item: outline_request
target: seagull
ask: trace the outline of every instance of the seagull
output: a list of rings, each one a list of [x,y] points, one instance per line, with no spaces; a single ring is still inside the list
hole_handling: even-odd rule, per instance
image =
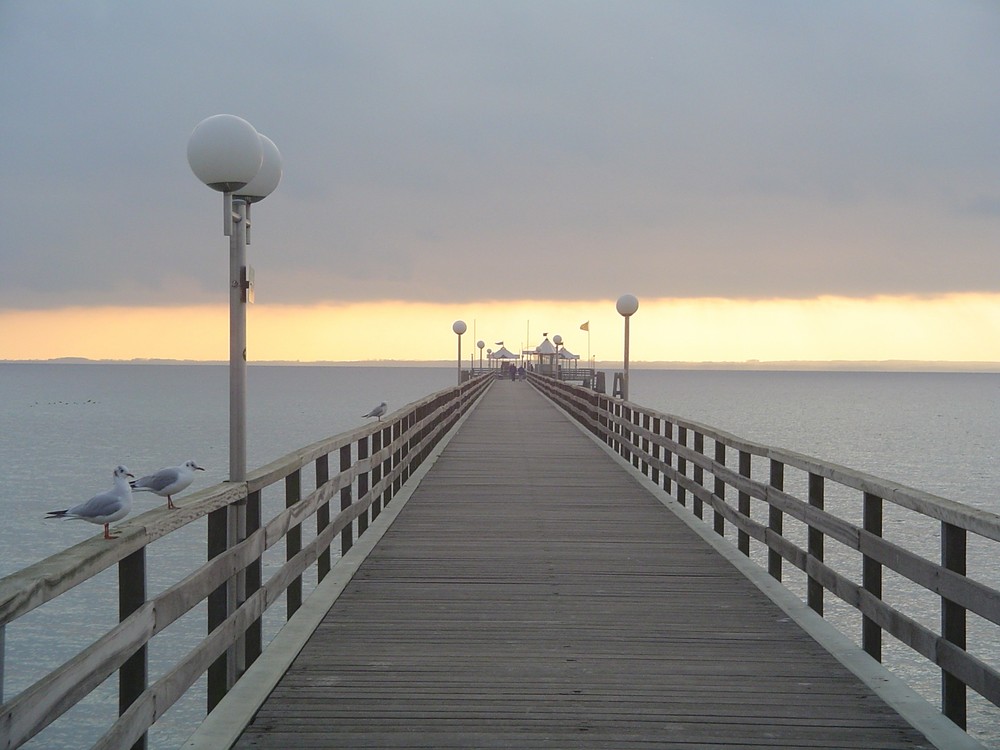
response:
[[[190,460],[179,466],[164,468],[152,474],[131,482],[132,489],[137,492],[151,492],[168,499],[167,507],[174,510],[177,506],[172,502],[172,495],[181,492],[191,484],[195,476],[194,471],[205,471],[195,461]]]
[[[131,511],[132,497],[128,477],[134,477],[125,466],[119,464],[114,471],[113,489],[97,495],[85,502],[64,510],[48,512],[45,518],[77,519],[103,525],[105,539],[115,539],[109,532],[109,524],[126,516]]]
[[[362,417],[366,418],[375,417],[381,422],[381,416],[387,413],[387,402],[383,401],[379,405],[375,407],[369,412]]]

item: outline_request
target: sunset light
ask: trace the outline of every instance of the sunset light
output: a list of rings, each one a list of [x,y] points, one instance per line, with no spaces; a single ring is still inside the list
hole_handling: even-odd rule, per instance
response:
[[[928,297],[888,296],[860,299],[829,297],[806,300],[643,299],[632,323],[632,357],[634,362],[859,361],[909,360],[1000,363],[1000,295],[955,294]],[[448,361],[453,355],[452,320],[462,317],[469,325],[470,353],[477,338],[491,348],[500,340],[513,350],[536,345],[545,333],[562,335],[568,348],[585,360],[589,353],[600,361],[614,361],[621,356],[622,321],[611,300],[557,302],[535,300],[449,305],[397,302],[374,302],[339,305],[252,305],[248,312],[250,361]],[[92,359],[169,359],[220,361],[228,356],[228,320],[225,305],[170,308],[75,308],[34,311],[0,311],[0,359],[17,360],[81,357]],[[590,337],[579,325],[589,321]]]

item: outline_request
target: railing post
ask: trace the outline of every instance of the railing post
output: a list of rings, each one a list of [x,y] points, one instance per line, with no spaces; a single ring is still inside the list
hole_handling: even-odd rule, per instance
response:
[[[378,452],[382,450],[382,442],[383,434],[382,430],[378,430],[371,435],[371,455],[374,458]],[[373,523],[381,511],[381,504],[382,492],[373,495],[373,500],[370,506],[370,519]],[[374,489],[382,479],[382,463],[378,462],[372,466],[371,473],[371,487],[374,493]],[[457,410],[456,415],[461,413]]]
[[[825,489],[824,480],[822,476],[810,472],[808,482],[808,501],[810,506],[822,510],[825,502],[824,495]],[[811,576],[807,576],[807,605],[822,617],[824,609],[824,592],[822,584]],[[824,561],[824,536],[821,530],[809,526],[807,536],[807,552],[810,557],[820,562]]]
[[[413,411],[410,411],[401,424],[401,432],[400,436],[401,442],[399,455],[399,459],[402,466],[400,477],[400,488],[409,478],[411,471],[409,460],[410,445],[412,438],[412,431],[415,419],[415,415]]]
[[[941,562],[942,566],[951,571],[962,576],[966,576],[967,552],[967,533],[965,529],[942,521]],[[957,677],[942,668],[942,713],[963,730],[967,728],[967,686]],[[944,640],[964,650],[967,646],[967,625],[966,608],[942,596],[941,625],[941,633]]]
[[[301,470],[297,469],[285,477],[285,508],[292,508],[301,498]],[[300,575],[290,581],[286,591],[286,600],[287,618],[290,619],[302,604],[302,579]],[[302,550],[302,526],[298,524],[288,529],[286,536],[286,561],[289,561]]]
[[[668,442],[673,439],[673,423],[667,420],[664,425],[664,436]],[[669,473],[665,471],[663,474],[663,490],[669,495],[671,492],[671,481]],[[673,453],[665,448],[663,456],[663,462],[668,467],[672,467]]]
[[[715,441],[715,459],[716,463],[722,466],[726,466],[726,447],[724,443],[717,439]],[[715,510],[713,518],[714,531],[721,536],[725,536],[725,517],[720,511]],[[714,493],[719,500],[724,504],[725,503],[726,489],[725,481],[720,477],[716,475],[714,483]]]
[[[341,553],[343,557],[351,548],[353,544],[353,522],[345,526],[341,532]],[[349,443],[340,448],[340,452],[339,471],[343,474],[351,469],[351,463],[352,445]],[[348,483],[340,489],[340,509],[343,511],[349,509],[352,503],[352,483]]]
[[[631,461],[634,467],[638,469],[640,465],[640,455],[639,451],[640,445],[640,437],[634,428],[630,428],[630,441],[631,445],[630,450],[632,457]],[[640,421],[640,411],[630,409],[630,424],[639,427]]]
[[[358,487],[357,494],[358,501],[363,500],[369,489],[369,472],[361,472],[357,478]],[[357,445],[357,459],[359,463],[369,457],[369,442],[368,435],[359,439]],[[359,514],[357,521],[357,534],[359,538],[368,527],[368,520],[369,512],[367,508]]]
[[[244,661],[245,667],[249,667],[261,654],[263,647],[262,618],[257,618],[246,630],[244,647],[245,653]],[[262,499],[261,490],[257,490],[248,494],[246,505],[246,535],[248,536],[258,531],[262,524]],[[251,596],[262,587],[262,559],[258,556],[246,567],[245,592],[247,597]]]
[[[119,618],[121,622],[146,603],[146,569],[145,554],[146,548],[142,547],[121,560],[118,565],[119,587]],[[146,689],[148,681],[148,658],[147,645],[143,644],[119,667],[119,715],[123,714],[142,693]],[[132,750],[145,750],[148,736],[144,733],[141,738],[132,745]]]
[[[652,432],[654,436],[652,443],[652,454],[653,458],[659,461],[661,456],[661,447],[660,443],[661,431],[661,419],[655,416],[652,420]],[[655,484],[659,484],[660,478],[660,470],[655,465],[651,471],[650,479]]]
[[[768,524],[770,532],[779,536],[783,535],[783,512],[772,503],[769,503]],[[780,582],[782,578],[782,560],[780,552],[776,550],[768,544],[768,573]],[[769,484],[773,489],[783,491],[784,464],[771,458]]]
[[[329,454],[324,454],[315,460],[315,470],[316,488],[319,489],[329,481]],[[329,546],[319,552],[317,559],[317,582],[322,581],[331,569],[331,554]],[[328,501],[317,508],[316,517],[316,532],[318,537],[330,523],[330,502]]]
[[[395,449],[392,438],[393,434],[394,425],[388,425],[382,429],[382,443],[385,448],[391,448],[390,452],[382,463],[382,476],[387,478],[391,475],[391,471]],[[383,493],[382,507],[387,506],[391,501],[394,494],[394,487],[395,481],[389,483]]]
[[[650,448],[649,438],[643,435],[641,439],[642,452],[644,456],[649,454],[649,446]],[[641,414],[642,426],[647,432],[650,430],[650,418],[649,414],[643,413]],[[649,477],[649,465],[644,457],[641,461],[641,470],[643,475]]]
[[[883,499],[876,495],[865,492],[863,496],[863,530],[881,538],[883,532]],[[882,661],[882,630],[878,623],[864,614],[862,620],[862,646],[865,652],[878,661]],[[882,565],[865,554],[862,561],[862,585],[865,590],[878,599],[882,598]]]
[[[616,426],[617,438],[617,450],[621,456],[627,458],[628,454],[625,445],[627,434],[627,430],[624,424],[626,417],[626,408],[624,404],[620,402],[616,404],[616,415],[618,419]]]
[[[700,487],[704,487],[704,470],[698,461],[693,465],[693,479],[696,485]],[[695,430],[694,437],[694,451],[700,455],[704,456],[704,434]],[[703,501],[696,493],[692,499],[693,511],[697,518],[703,519]]]
[[[751,479],[751,453],[741,450],[739,453],[739,474],[747,479]],[[738,493],[738,512],[747,519],[750,519],[751,513],[751,498],[749,493],[742,491]],[[750,557],[750,536],[745,530],[739,530],[737,535],[738,539],[738,549],[746,556]]]
[[[390,469],[395,470],[400,467],[404,457],[404,444],[402,437],[404,430],[404,420],[397,420],[392,427],[392,444],[394,449],[392,455]],[[401,467],[393,482],[392,489],[392,497],[399,493],[405,478],[405,470]]]
[[[229,659],[230,654],[228,650],[223,653],[209,666],[207,680],[207,709],[210,713],[224,697],[228,689]],[[225,506],[209,513],[207,524],[207,556],[210,560],[226,551],[229,507]],[[224,582],[209,595],[207,603],[207,629],[210,634],[227,619],[228,597],[228,585]]]
[[[677,458],[677,472],[679,476],[687,476],[687,459],[678,453]],[[678,434],[677,443],[682,446],[687,447],[687,428],[682,426],[678,425]],[[686,506],[686,488],[678,481],[677,492],[677,500],[680,505]]]

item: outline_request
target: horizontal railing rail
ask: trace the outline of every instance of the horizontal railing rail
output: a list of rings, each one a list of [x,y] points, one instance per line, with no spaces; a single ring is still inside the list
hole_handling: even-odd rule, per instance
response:
[[[456,421],[494,381],[484,376],[429,396],[364,427],[314,443],[250,473],[245,482],[221,484],[190,495],[177,510],[156,509],[117,526],[120,535],[114,543],[95,537],[0,580],[0,689],[4,673],[6,628],[43,604],[118,565],[120,621],[77,654],[0,706],[0,748],[16,748],[31,739],[118,671],[119,717],[93,747],[104,748],[145,747],[147,730],[207,671],[209,711],[214,707],[262,651],[262,615],[284,595],[287,620],[302,604],[302,574],[313,565],[319,581],[333,568],[331,549],[340,536],[340,554],[347,551]],[[147,596],[146,549],[151,543],[207,516],[207,562],[155,596]],[[208,636],[151,685],[148,679],[148,646],[154,637],[191,610],[207,602]],[[267,520],[262,518],[262,491],[284,483],[285,508]],[[262,573],[264,552],[285,541],[285,563],[265,580]],[[312,464],[315,472],[315,489],[302,497],[301,471]],[[302,526],[314,517],[315,537],[303,545]]]
[[[941,711],[962,729],[968,725],[968,688],[1000,707],[1000,670],[968,650],[969,613],[994,626],[1000,625],[1000,594],[995,581],[977,580],[968,571],[970,537],[1000,543],[1000,516],[810,456],[755,443],[717,429],[550,378],[532,375],[530,382],[680,504],[688,507],[696,517],[710,523],[717,534],[730,537],[742,553],[751,558],[751,540],[761,546],[760,562],[776,580],[782,581],[784,561],[805,574],[805,601],[817,614],[824,615],[824,592],[829,592],[861,614],[860,646],[881,662],[885,633],[898,640],[941,670]],[[887,539],[883,531],[887,505],[934,523],[928,552],[911,549]],[[904,605],[883,595],[888,571],[919,586],[938,600],[939,628],[922,623],[921,612],[904,611]],[[789,518],[805,528],[797,540],[784,527]],[[826,500],[836,491],[849,493],[835,508]],[[827,542],[840,544],[837,560],[831,559]],[[797,472],[798,490],[791,490],[791,471]],[[992,626],[988,636],[995,644],[1000,632]],[[999,550],[992,547],[985,558],[995,560]],[[938,561],[925,556],[939,551]]]

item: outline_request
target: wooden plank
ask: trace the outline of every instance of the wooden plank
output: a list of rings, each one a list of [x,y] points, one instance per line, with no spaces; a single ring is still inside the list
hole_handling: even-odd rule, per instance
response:
[[[246,730],[237,748],[375,747],[830,747],[832,736],[837,747],[923,748],[931,745],[789,619],[780,610],[525,383],[497,382],[443,453]]]

